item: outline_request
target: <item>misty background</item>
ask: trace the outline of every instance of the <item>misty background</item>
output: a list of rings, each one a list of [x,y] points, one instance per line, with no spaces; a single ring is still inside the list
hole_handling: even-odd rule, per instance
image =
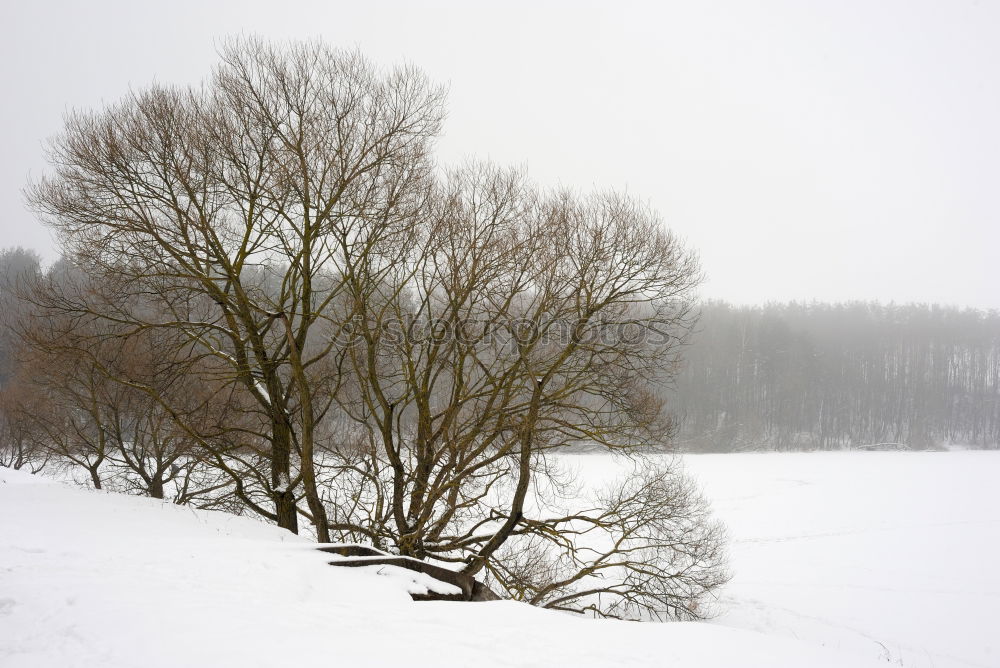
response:
[[[24,207],[21,188],[44,170],[44,141],[60,129],[64,111],[100,107],[152,82],[195,84],[207,76],[225,35],[259,33],[271,39],[317,38],[359,51],[385,65],[408,60],[450,86],[449,115],[438,149],[443,164],[454,164],[472,155],[525,166],[536,181],[551,186],[624,189],[645,199],[702,258],[704,314],[675,387],[663,390],[678,418],[680,442],[690,449],[828,448],[898,441],[919,448],[955,443],[995,448],[1000,438],[1000,291],[996,287],[1000,237],[1000,4],[993,2],[814,2],[597,3],[521,2],[499,4],[374,2],[198,3],[182,0],[167,7],[125,2],[6,3],[0,8],[4,139],[0,159],[0,246],[35,248],[47,264],[57,260],[56,243]]]

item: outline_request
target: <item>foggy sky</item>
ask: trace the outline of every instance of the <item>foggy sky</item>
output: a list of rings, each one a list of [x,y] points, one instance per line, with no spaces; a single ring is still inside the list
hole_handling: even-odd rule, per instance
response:
[[[702,295],[746,304],[792,299],[913,301],[1000,308],[1000,3],[967,1],[623,2],[216,2],[4,2],[0,11],[0,91],[0,247],[25,244],[53,259],[55,245],[22,204],[21,188],[44,170],[43,141],[58,131],[64,110],[99,106],[152,82],[189,84],[205,78],[214,62],[218,39],[242,32],[278,39],[321,37],[333,44],[356,48],[385,65],[407,59],[450,87],[449,116],[438,154],[444,163],[474,156],[522,166],[542,185],[625,189],[655,205],[670,226],[700,253],[706,276]]]

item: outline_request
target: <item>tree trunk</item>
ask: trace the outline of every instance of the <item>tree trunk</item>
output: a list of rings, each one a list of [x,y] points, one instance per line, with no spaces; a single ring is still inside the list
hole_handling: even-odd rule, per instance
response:
[[[280,317],[283,323],[289,347],[289,355],[294,379],[299,388],[302,426],[301,435],[301,462],[302,480],[308,507],[312,516],[319,543],[331,543],[329,523],[317,486],[314,458],[314,431],[315,419],[312,402],[312,397],[299,351],[299,347],[292,330],[291,322],[285,313],[281,313]]]
[[[298,518],[294,491],[291,481],[291,448],[289,427],[279,420],[273,420],[272,425],[272,449],[271,466],[273,497],[278,526],[298,534]]]
[[[293,533],[298,534],[298,518],[294,492],[291,490],[284,492],[275,494],[275,510],[277,517],[277,523],[279,527],[287,529]]]
[[[98,490],[102,490],[102,484],[97,467],[89,468],[88,469],[94,488]]]

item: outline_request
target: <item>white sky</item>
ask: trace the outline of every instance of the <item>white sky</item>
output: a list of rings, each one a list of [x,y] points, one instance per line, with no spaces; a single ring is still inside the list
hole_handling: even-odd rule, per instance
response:
[[[569,2],[194,2],[23,2],[4,0],[0,9],[0,247],[25,244],[54,258],[54,243],[23,206],[20,191],[29,176],[43,171],[42,142],[58,131],[65,109],[94,107],[150,82],[196,83],[215,62],[215,40],[241,31],[275,38],[322,37],[335,45],[356,46],[379,62],[411,61],[451,87],[449,117],[439,153],[445,163],[475,156],[524,165],[541,184],[625,189],[651,202],[700,255],[707,278],[702,295],[744,303],[794,299],[916,301],[1000,308],[1000,2],[955,0],[932,2],[876,0],[601,3]]]

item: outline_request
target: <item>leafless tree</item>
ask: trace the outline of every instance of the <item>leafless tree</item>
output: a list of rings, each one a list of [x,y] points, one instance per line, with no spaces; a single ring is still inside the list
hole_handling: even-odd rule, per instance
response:
[[[63,464],[83,469],[90,484],[96,489],[105,489],[105,466],[112,452],[112,435],[109,428],[115,418],[108,409],[118,405],[124,388],[112,382],[91,365],[77,364],[74,359],[66,355],[41,354],[33,350],[21,359],[23,366],[31,369],[31,377],[21,384],[19,389],[23,392],[10,415],[22,428],[34,436],[37,446],[43,448]],[[39,397],[45,400],[34,403]]]
[[[697,262],[648,207],[625,195],[540,192],[521,173],[473,163],[444,175],[434,171],[429,150],[443,115],[442,92],[411,67],[382,73],[359,56],[310,43],[276,47],[254,39],[229,42],[212,79],[199,89],[151,88],[97,114],[72,114],[49,152],[54,173],[29,188],[30,201],[57,232],[81,278],[36,291],[31,302],[59,332],[38,338],[49,355],[84,355],[72,399],[109,395],[104,405],[127,406],[157,448],[188,441],[231,478],[234,496],[245,506],[295,532],[302,514],[320,541],[362,539],[405,555],[457,564],[465,576],[489,575],[513,595],[541,604],[618,616],[696,616],[695,600],[721,582],[719,541],[698,500],[666,470],[647,474],[585,512],[564,514],[541,503],[553,482],[557,452],[573,445],[627,452],[664,443],[673,429],[653,388],[675,373],[681,346],[692,324],[692,302],[699,275]],[[96,428],[86,439],[89,466],[97,472],[112,442],[125,442],[127,430]],[[114,363],[113,350],[139,347],[156,344],[156,368]],[[511,546],[523,541],[559,568],[521,571]],[[125,464],[150,486],[164,477],[159,458],[150,477],[145,455]],[[627,584],[595,589],[590,580],[614,572]],[[601,531],[613,541],[610,548],[575,543]],[[114,411],[89,417],[88,425],[116,425]],[[177,387],[210,387],[201,401]],[[593,606],[595,592],[610,601]]]
[[[220,397],[201,358],[189,355],[181,359],[171,355],[180,348],[176,333],[154,327],[127,337],[128,328],[106,319],[81,319],[52,305],[86,299],[92,313],[106,312],[107,306],[97,299],[104,276],[89,276],[64,260],[46,274],[20,284],[21,304],[34,307],[13,324],[19,340],[15,355],[17,374],[2,391],[8,397],[3,412],[20,433],[30,435],[34,451],[47,453],[58,465],[82,468],[93,487],[142,494],[183,503],[236,509],[227,492],[232,484],[209,465],[216,453],[201,449],[200,444],[220,434],[216,422],[239,423],[228,415],[233,403]],[[196,427],[201,437],[193,439],[183,427]]]
[[[52,300],[46,305],[78,317],[110,321],[137,332],[154,327],[183,333],[183,344],[215,356],[224,366],[229,380],[253,398],[264,425],[259,434],[268,443],[266,491],[274,510],[253,506],[283,527],[298,531],[296,490],[302,488],[320,539],[329,537],[312,470],[315,422],[327,409],[332,391],[318,391],[338,379],[311,372],[330,351],[316,323],[341,290],[342,278],[327,271],[341,253],[360,259],[379,252],[423,198],[430,162],[427,151],[442,117],[442,92],[411,67],[381,73],[357,54],[337,51],[320,44],[293,44],[284,49],[250,38],[228,42],[212,79],[200,89],[153,87],[99,113],[72,113],[49,151],[55,173],[30,187],[29,200],[60,235],[68,253],[91,270],[115,277],[119,295],[104,295],[102,311],[95,311],[86,300]],[[143,389],[165,404],[165,399],[148,386]]]
[[[580,504],[564,517],[548,517],[536,532],[526,532],[506,544],[501,556],[487,564],[491,577],[513,597],[539,606],[606,617],[638,620],[697,619],[711,616],[710,595],[730,579],[726,564],[726,536],[722,526],[711,518],[708,505],[676,461],[651,461],[638,458],[634,472],[589,496],[590,505]]]
[[[549,483],[549,455],[572,444],[626,451],[664,442],[671,428],[652,389],[675,371],[679,351],[691,324],[692,291],[699,278],[696,262],[666,230],[653,212],[628,198],[606,193],[583,198],[564,193],[539,194],[519,173],[469,164],[438,187],[410,242],[381,264],[349,267],[353,327],[346,351],[352,382],[342,384],[338,396],[352,439],[327,453],[323,461],[339,482],[331,504],[341,536],[367,539],[414,557],[462,562],[462,573],[474,575],[486,569],[512,594],[568,608],[592,589],[572,593],[573,586],[614,566],[634,588],[604,590],[609,602],[616,591],[622,600],[602,609],[602,614],[659,613],[693,617],[693,601],[722,581],[720,537],[684,484],[658,488],[655,474],[625,497],[607,498],[597,514],[553,515],[546,507],[527,508],[528,497]],[[503,549],[514,537],[561,557],[577,567],[526,594],[521,550]],[[616,537],[607,555],[572,547],[573,523],[588,522]],[[676,556],[691,553],[691,563],[681,569]],[[684,527],[687,534],[669,537],[669,529]]]
[[[36,412],[46,410],[46,398],[35,391],[31,384],[21,377],[15,376],[8,378],[0,389],[0,465],[17,470],[23,468],[34,473],[42,471],[49,462],[51,453],[36,422],[25,418],[29,411]]]

